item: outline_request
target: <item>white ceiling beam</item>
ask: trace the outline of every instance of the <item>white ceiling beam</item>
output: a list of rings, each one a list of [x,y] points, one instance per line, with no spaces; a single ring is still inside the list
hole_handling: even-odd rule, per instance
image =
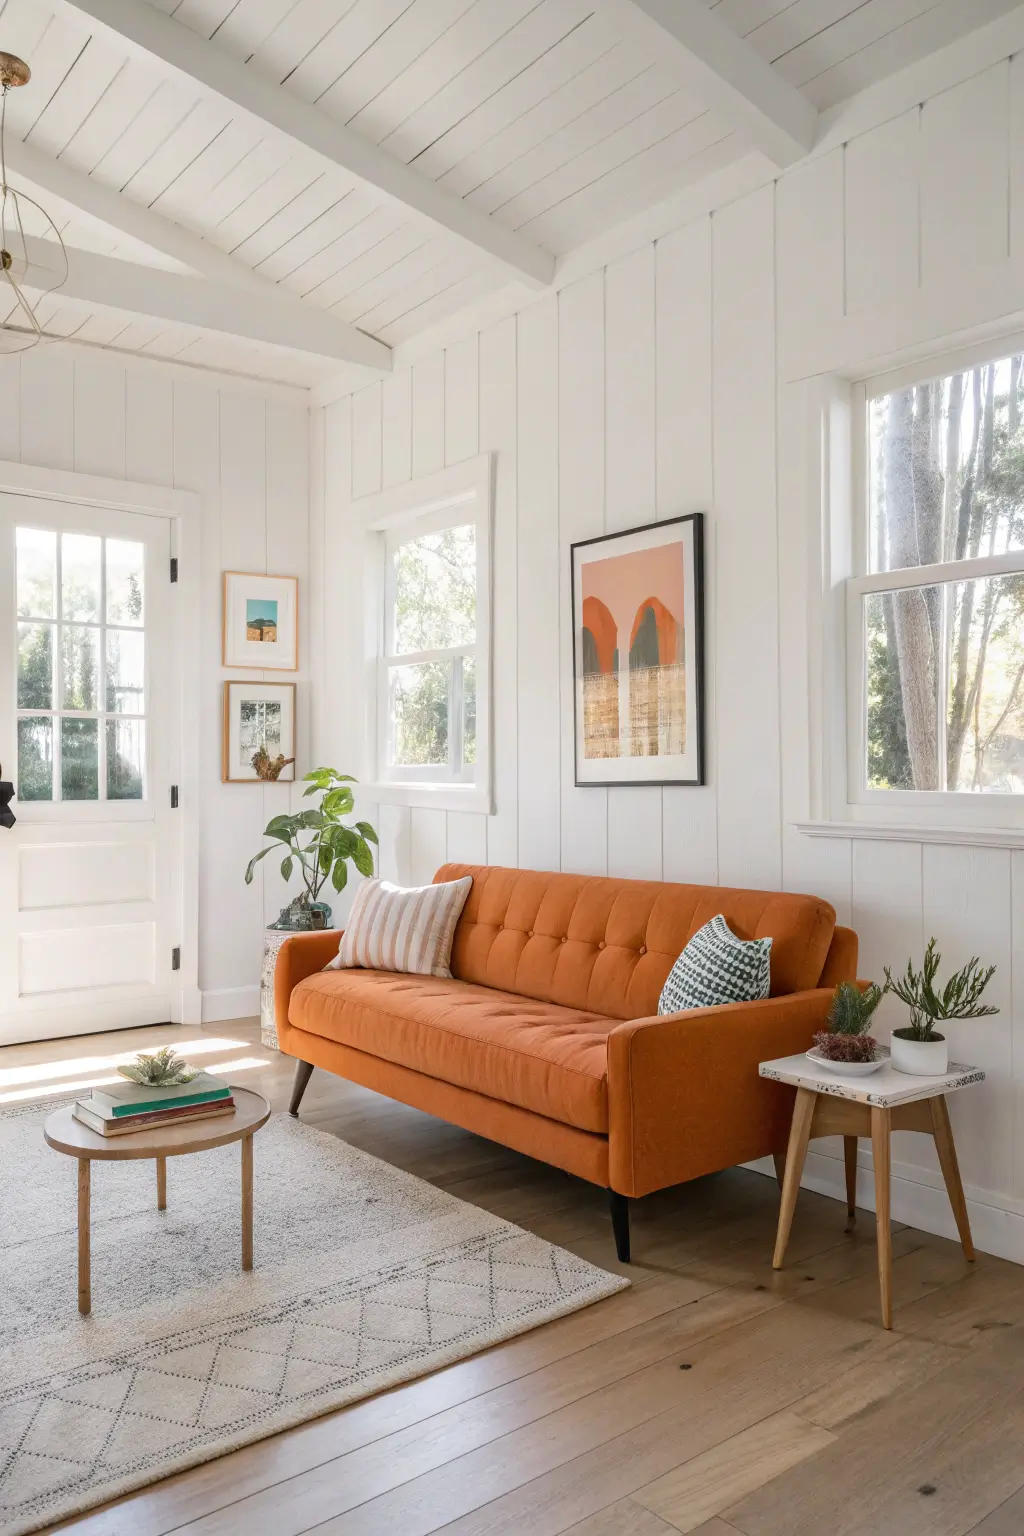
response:
[[[33,145],[10,138],[6,144],[6,166],[35,187],[53,195],[113,229],[215,281],[240,285],[262,292],[277,292],[277,286],[238,260],[187,229],[68,164],[48,156]]]
[[[187,274],[181,274],[68,247],[68,278],[57,292],[71,300],[127,312],[323,358],[385,372],[391,369],[391,351],[384,343],[332,315],[284,294],[253,292]],[[58,259],[53,241],[26,238],[30,264],[22,285],[34,291],[51,291]]]
[[[606,0],[606,4],[624,23],[656,44],[660,60],[673,68],[681,88],[735,127],[752,147],[764,153],[779,169],[794,164],[815,146],[818,112],[803,94],[790,84],[698,0]]]
[[[554,257],[394,157],[379,146],[331,118],[290,91],[267,78],[142,0],[65,0],[71,8],[99,26],[107,35],[170,72],[204,86],[230,105],[279,132],[398,203],[465,240],[535,286],[550,284],[554,274]]]

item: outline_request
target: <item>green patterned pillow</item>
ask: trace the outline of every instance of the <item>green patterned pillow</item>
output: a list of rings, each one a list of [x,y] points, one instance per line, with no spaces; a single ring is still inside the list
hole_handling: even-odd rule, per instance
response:
[[[693,936],[674,965],[665,983],[659,1002],[658,1014],[669,1014],[687,1010],[762,999],[769,995],[771,938],[745,942],[733,934],[722,914],[714,917]]]

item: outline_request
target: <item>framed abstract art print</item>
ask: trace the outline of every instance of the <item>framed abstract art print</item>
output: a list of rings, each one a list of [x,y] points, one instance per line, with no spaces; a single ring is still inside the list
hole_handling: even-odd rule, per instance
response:
[[[575,781],[577,785],[699,785],[704,783],[703,574],[703,513],[692,514],[571,545],[575,743]]]
[[[231,783],[276,781],[291,782],[295,780],[295,684],[240,681],[231,680],[224,683],[222,753],[222,781]]]
[[[223,577],[223,618],[222,663],[226,667],[295,671],[298,667],[298,578],[225,571]]]

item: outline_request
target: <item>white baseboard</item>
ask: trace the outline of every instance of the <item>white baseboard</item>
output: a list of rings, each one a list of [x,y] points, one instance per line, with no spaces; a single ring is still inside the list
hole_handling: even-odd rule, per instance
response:
[[[891,1213],[894,1220],[933,1234],[959,1241],[944,1185],[922,1182],[922,1170],[896,1163],[892,1164]],[[1024,1212],[992,1192],[964,1187],[976,1250],[1024,1265]],[[822,1151],[808,1150],[801,1186],[845,1204],[845,1173],[843,1161]],[[874,1186],[871,1165],[862,1163],[858,1166],[857,1203],[860,1209],[874,1211]],[[745,1165],[774,1179],[775,1171],[770,1158]]]
[[[260,1012],[260,988],[258,984],[244,987],[204,990],[202,994],[202,1020],[204,1024],[236,1019],[257,1017]]]

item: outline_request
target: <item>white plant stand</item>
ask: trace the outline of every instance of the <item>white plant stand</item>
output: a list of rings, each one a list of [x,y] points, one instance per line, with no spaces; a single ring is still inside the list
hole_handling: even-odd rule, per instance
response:
[[[306,930],[291,930],[266,928],[264,938],[264,949],[260,985],[260,1009],[261,1043],[265,1049],[280,1050],[276,1028],[274,989],[274,981],[277,957],[282,944],[291,937],[301,936]]]
[[[855,1212],[858,1137],[870,1136],[873,1153],[880,1294],[883,1327],[892,1329],[892,1260],[890,1216],[892,1130],[918,1131],[933,1137],[964,1254],[972,1262],[975,1255],[945,1095],[984,1080],[985,1072],[975,1067],[951,1063],[949,1072],[937,1077],[911,1077],[894,1069],[888,1062],[870,1077],[845,1076],[817,1066],[804,1053],[759,1064],[761,1077],[794,1086],[797,1091],[783,1177],[780,1213],[773,1268],[782,1269],[810,1138],[841,1134],[844,1140],[848,1213],[852,1220]]]

